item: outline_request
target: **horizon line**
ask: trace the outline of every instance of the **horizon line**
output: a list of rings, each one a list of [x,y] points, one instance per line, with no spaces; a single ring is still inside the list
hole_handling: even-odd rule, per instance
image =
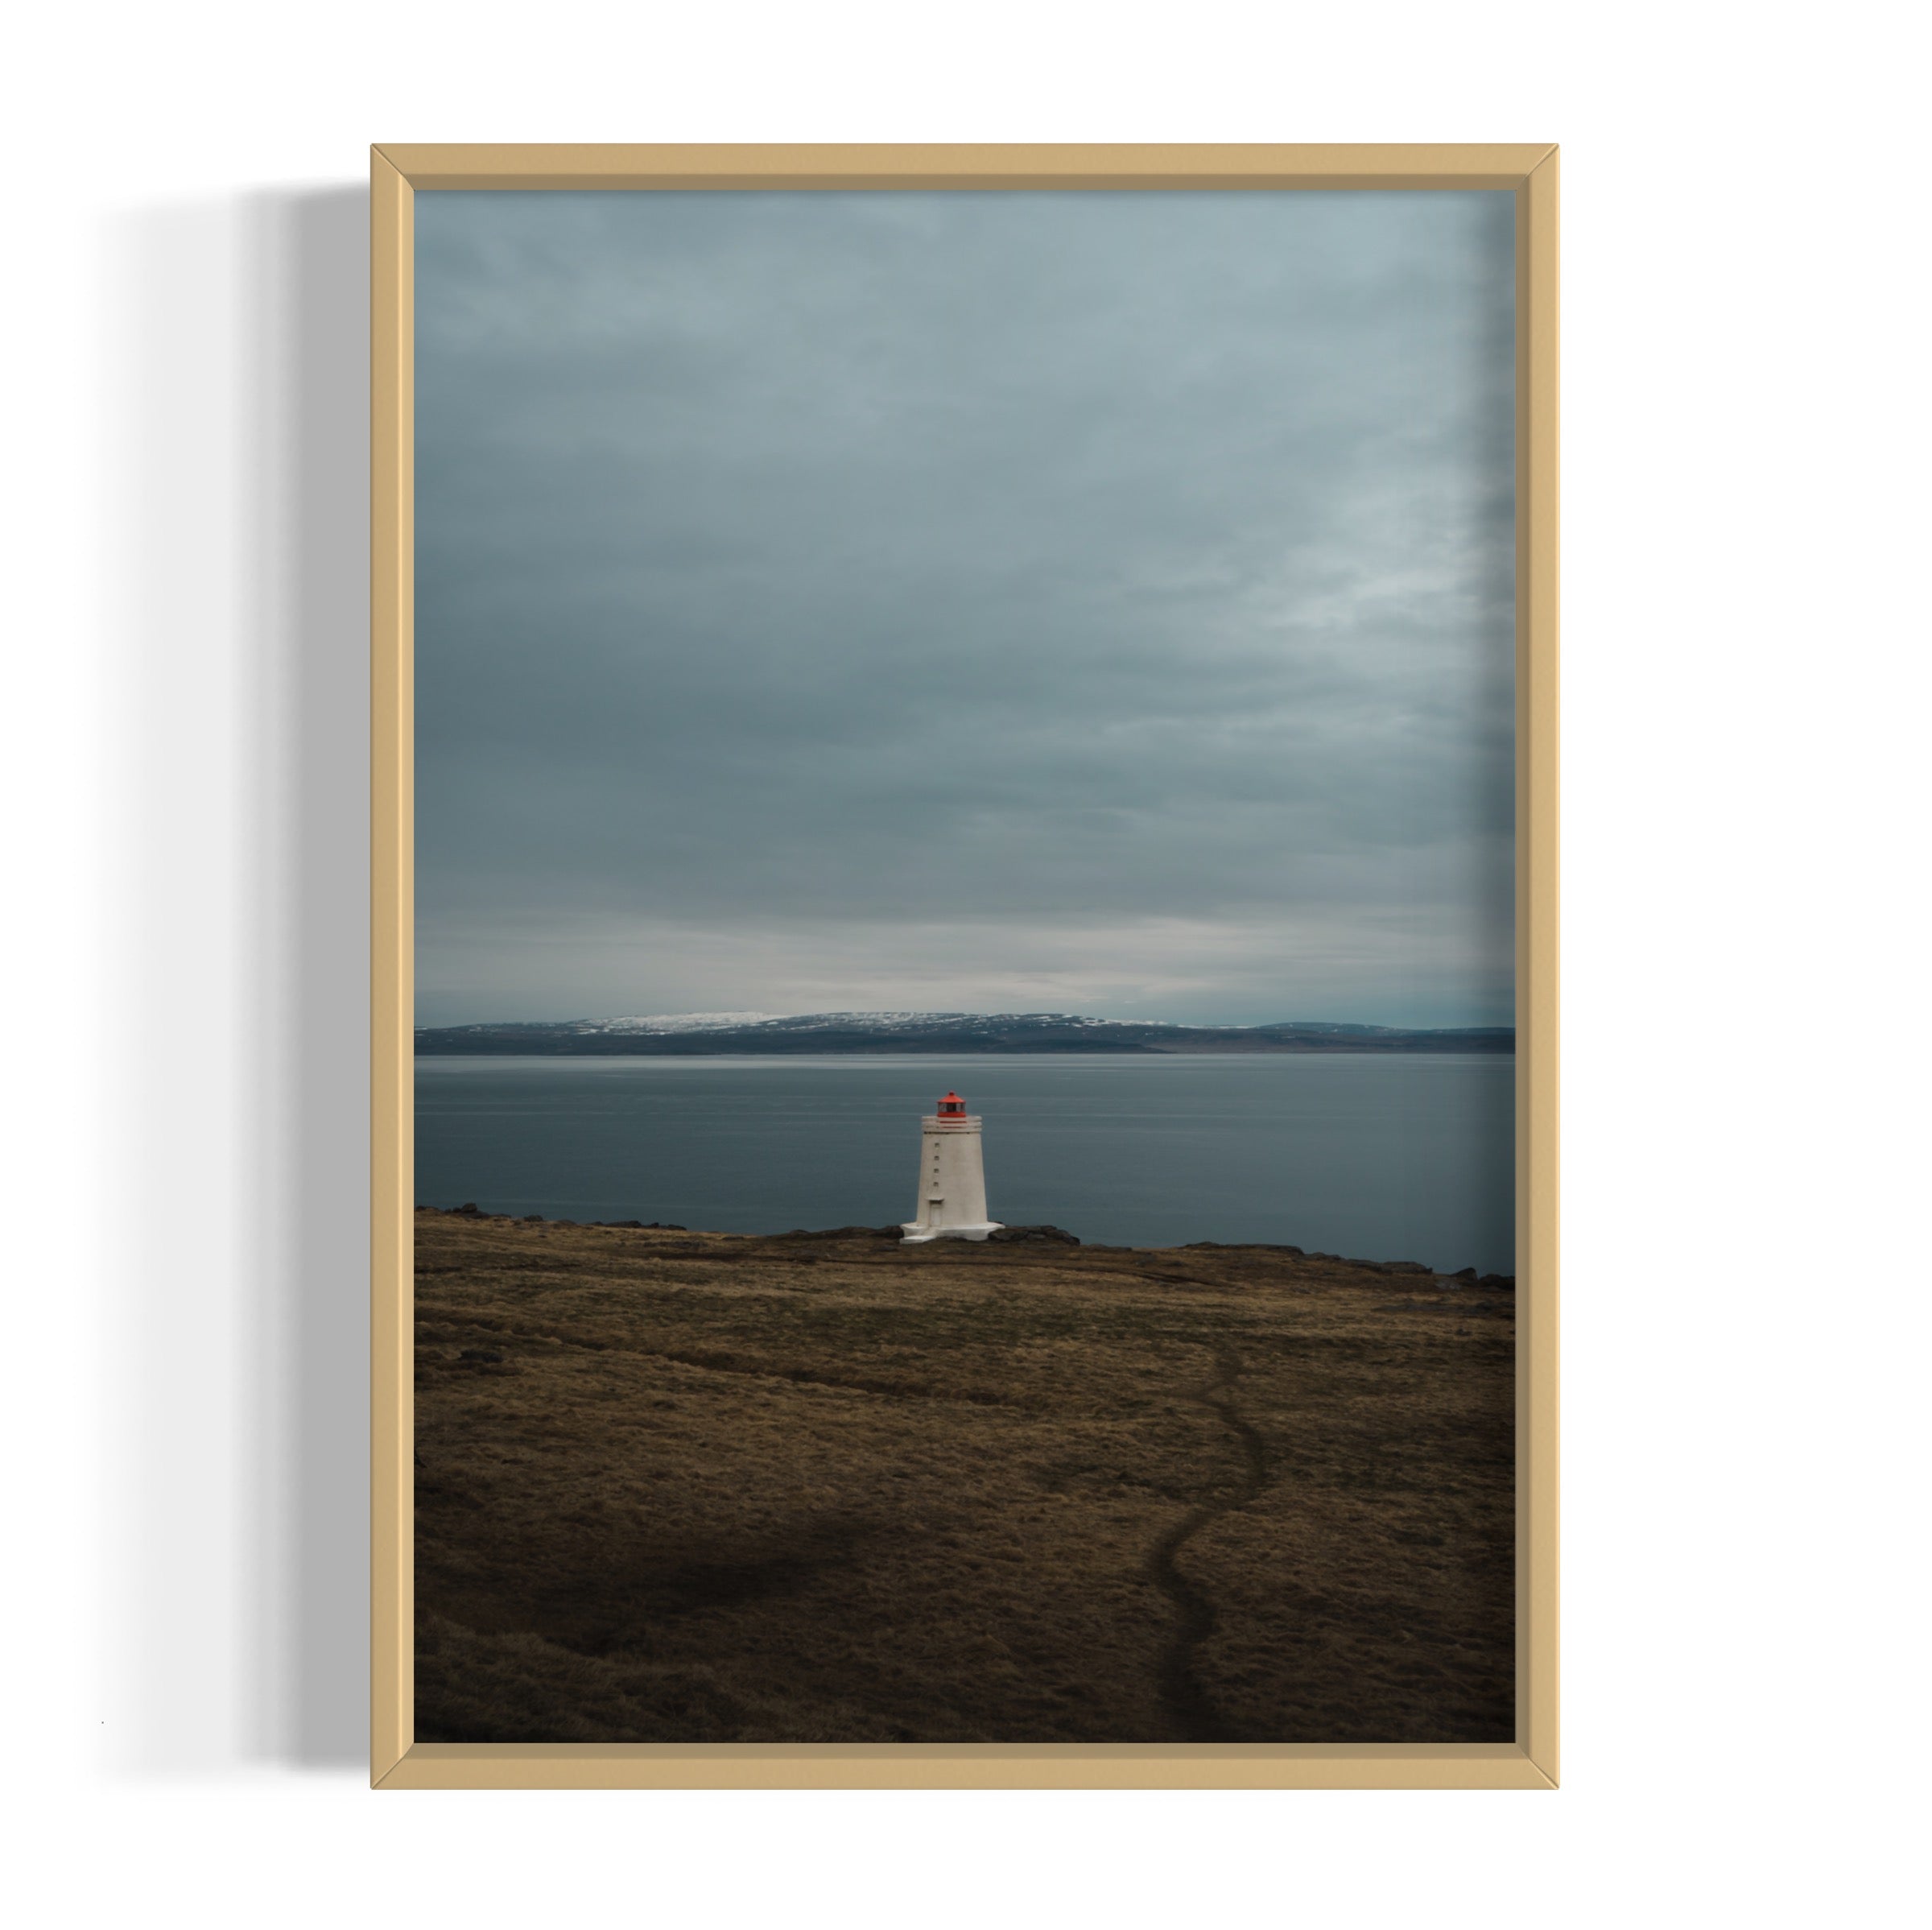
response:
[[[1294,1019],[1238,1021],[1179,1020],[1141,1017],[1102,1016],[1068,1011],[902,1008],[828,1008],[792,1013],[694,1011],[519,1019],[500,1018],[435,1023],[412,1022],[415,1031],[461,1031],[489,1027],[583,1025],[638,1027],[683,1024],[694,1030],[749,1030],[810,1019],[1020,1019],[1056,1020],[1091,1025],[1153,1027],[1174,1030],[1257,1031],[1286,1027],[1366,1031],[1514,1031],[1514,1021],[1424,1024],[1355,1020]]]

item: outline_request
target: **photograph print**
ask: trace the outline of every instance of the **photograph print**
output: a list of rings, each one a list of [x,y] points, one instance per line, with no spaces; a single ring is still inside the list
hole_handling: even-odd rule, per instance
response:
[[[469,1743],[1508,1743],[1515,1734],[1515,209],[1507,190],[669,191],[424,192],[415,201],[415,1699],[419,1741]]]

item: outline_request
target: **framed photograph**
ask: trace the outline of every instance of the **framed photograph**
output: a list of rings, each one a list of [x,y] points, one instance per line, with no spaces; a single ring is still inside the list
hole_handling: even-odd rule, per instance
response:
[[[1554,1786],[1557,1775],[1557,152],[1498,147],[379,147],[374,151],[374,1780],[378,1786]]]

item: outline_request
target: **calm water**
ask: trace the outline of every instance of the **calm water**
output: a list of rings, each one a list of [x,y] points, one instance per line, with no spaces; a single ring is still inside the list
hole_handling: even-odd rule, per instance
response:
[[[983,1117],[989,1212],[1007,1223],[1053,1222],[1094,1243],[1161,1246],[1201,1240],[1282,1242],[1356,1257],[1513,1273],[1513,1060],[1508,1056],[1040,1056],[1019,1057],[716,1059],[431,1057],[416,1061],[416,1200],[575,1220],[653,1219],[716,1230],[757,1232],[898,1222],[914,1212],[919,1118],[950,1085]]]

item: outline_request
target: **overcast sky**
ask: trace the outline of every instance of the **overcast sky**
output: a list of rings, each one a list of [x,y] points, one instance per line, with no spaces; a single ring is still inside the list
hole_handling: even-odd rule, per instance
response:
[[[1199,1022],[1507,1023],[1512,1001],[1513,203],[1506,193],[436,193],[418,196],[418,1007],[423,1023],[737,1010],[1054,1010]]]

